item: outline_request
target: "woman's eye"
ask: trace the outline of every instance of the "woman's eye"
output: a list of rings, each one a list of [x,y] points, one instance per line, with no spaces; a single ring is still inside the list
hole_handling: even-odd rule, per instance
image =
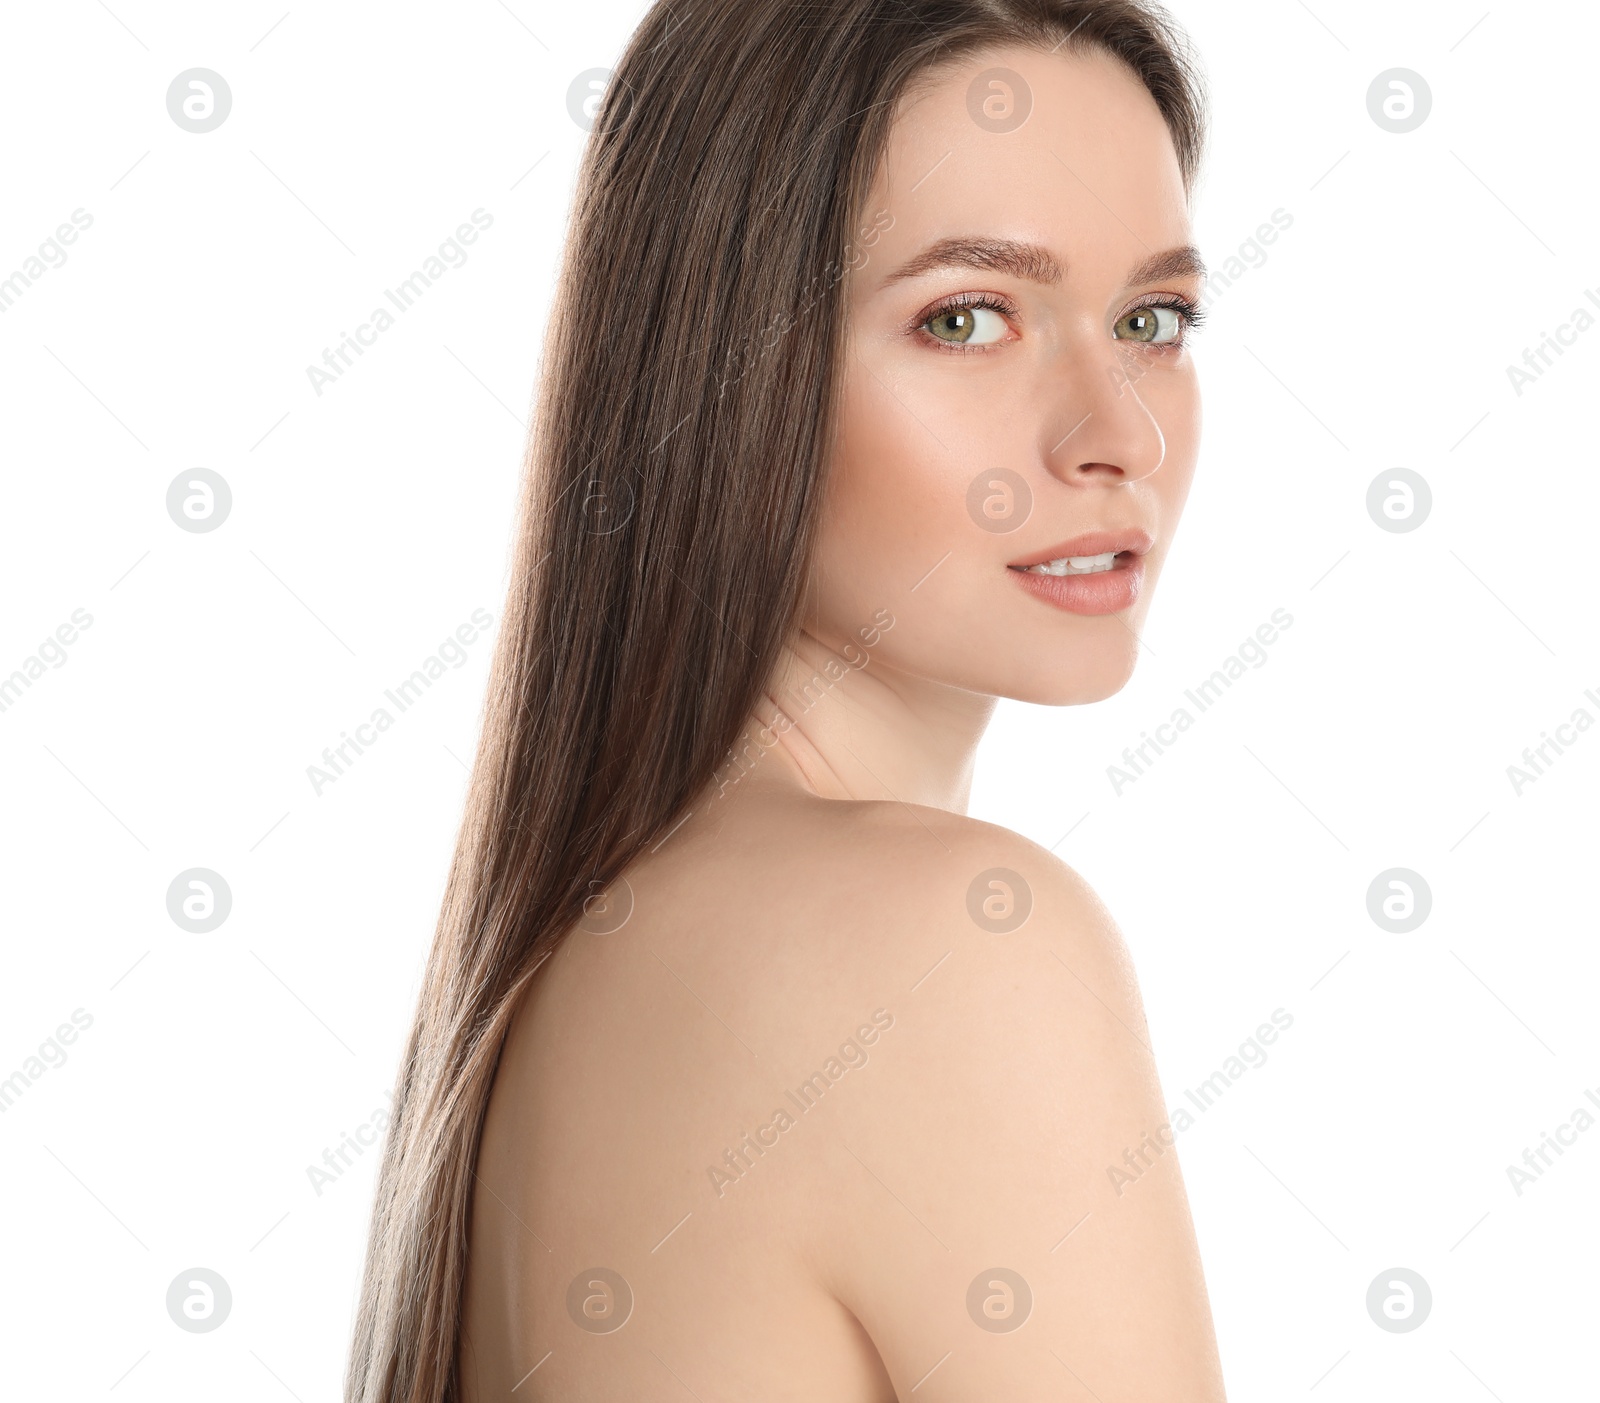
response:
[[[1171,343],[1180,339],[1182,328],[1180,315],[1176,309],[1166,306],[1147,306],[1138,308],[1119,319],[1112,330],[1117,338],[1158,344]]]
[[[991,344],[1000,340],[1006,332],[1007,324],[1003,316],[989,308],[964,306],[945,308],[922,324],[935,337],[950,344],[963,345],[976,345]]]

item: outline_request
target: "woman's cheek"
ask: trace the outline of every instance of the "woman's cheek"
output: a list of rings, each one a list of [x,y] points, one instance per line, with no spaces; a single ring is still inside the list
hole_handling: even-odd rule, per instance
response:
[[[964,487],[942,448],[908,410],[868,373],[849,384],[842,408],[838,451],[833,461],[818,545],[814,624],[829,633],[847,635],[875,609],[910,601],[912,588],[943,555],[960,544]]]
[[[870,545],[885,556],[924,552],[932,545],[948,550],[952,521],[950,504],[959,504],[963,484],[958,483],[961,438],[971,431],[929,397],[927,387],[905,377],[893,390],[869,374],[847,400],[841,495],[850,505],[853,528],[870,536]]]
[[[1162,467],[1153,477],[1155,489],[1172,511],[1181,508],[1189,492],[1197,462],[1201,437],[1201,403],[1197,379],[1191,366],[1149,395],[1152,411],[1162,429],[1167,451]]]

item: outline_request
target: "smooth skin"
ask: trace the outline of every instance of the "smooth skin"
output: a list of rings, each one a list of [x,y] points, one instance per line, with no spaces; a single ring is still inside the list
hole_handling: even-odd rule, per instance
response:
[[[1201,1266],[1133,971],[1115,924],[1085,882],[1045,849],[965,814],[976,747],[998,695],[1061,705],[1109,697],[1132,673],[1141,623],[1192,478],[1199,433],[1198,386],[1187,346],[1130,342],[1117,329],[1142,301],[1199,296],[1196,272],[1130,284],[1130,271],[1190,242],[1185,193],[1167,130],[1146,90],[1114,60],[1003,47],[937,71],[901,107],[870,209],[893,215],[850,278],[850,351],[830,491],[805,623],[769,686],[741,756],[585,924],[619,930],[575,930],[541,970],[506,1043],[482,1139],[461,1358],[466,1400],[767,1400],[771,1403],[977,1403],[981,1400],[1212,1403],[1225,1397]],[[1095,617],[1065,612],[1027,592],[1007,564],[1094,529],[1147,530],[1144,591],[1130,609]],[[1034,497],[1027,522],[1006,535],[979,530],[968,513],[968,483],[995,466],[1021,473]],[[1029,121],[1009,134],[981,130],[966,107],[972,77],[995,66],[1022,74],[1033,94]],[[1060,268],[947,266],[896,276],[949,238],[1040,245]],[[988,294],[1008,310],[975,319],[977,347],[954,351],[923,324],[947,298]],[[567,1306],[574,1281],[592,1324],[614,1322],[596,1266],[626,1281],[632,1313],[608,1334],[579,1327]],[[1032,907],[1020,929],[1002,927],[1024,889]]]

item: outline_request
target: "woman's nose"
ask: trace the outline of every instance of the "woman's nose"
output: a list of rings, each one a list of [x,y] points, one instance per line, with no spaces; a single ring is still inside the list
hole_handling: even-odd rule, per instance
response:
[[[1047,447],[1046,460],[1050,472],[1062,481],[1088,484],[1134,482],[1155,473],[1166,457],[1166,437],[1139,386],[1150,368],[1137,352],[1114,342],[1104,348],[1075,355],[1069,367],[1063,367],[1059,437]]]

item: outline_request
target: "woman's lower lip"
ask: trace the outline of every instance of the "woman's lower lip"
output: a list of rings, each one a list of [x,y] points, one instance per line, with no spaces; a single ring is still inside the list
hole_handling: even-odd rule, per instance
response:
[[[1060,609],[1082,615],[1102,615],[1116,613],[1130,608],[1137,599],[1143,582],[1143,558],[1121,557],[1111,570],[1085,574],[1054,576],[1007,567],[1026,589],[1042,600]]]

